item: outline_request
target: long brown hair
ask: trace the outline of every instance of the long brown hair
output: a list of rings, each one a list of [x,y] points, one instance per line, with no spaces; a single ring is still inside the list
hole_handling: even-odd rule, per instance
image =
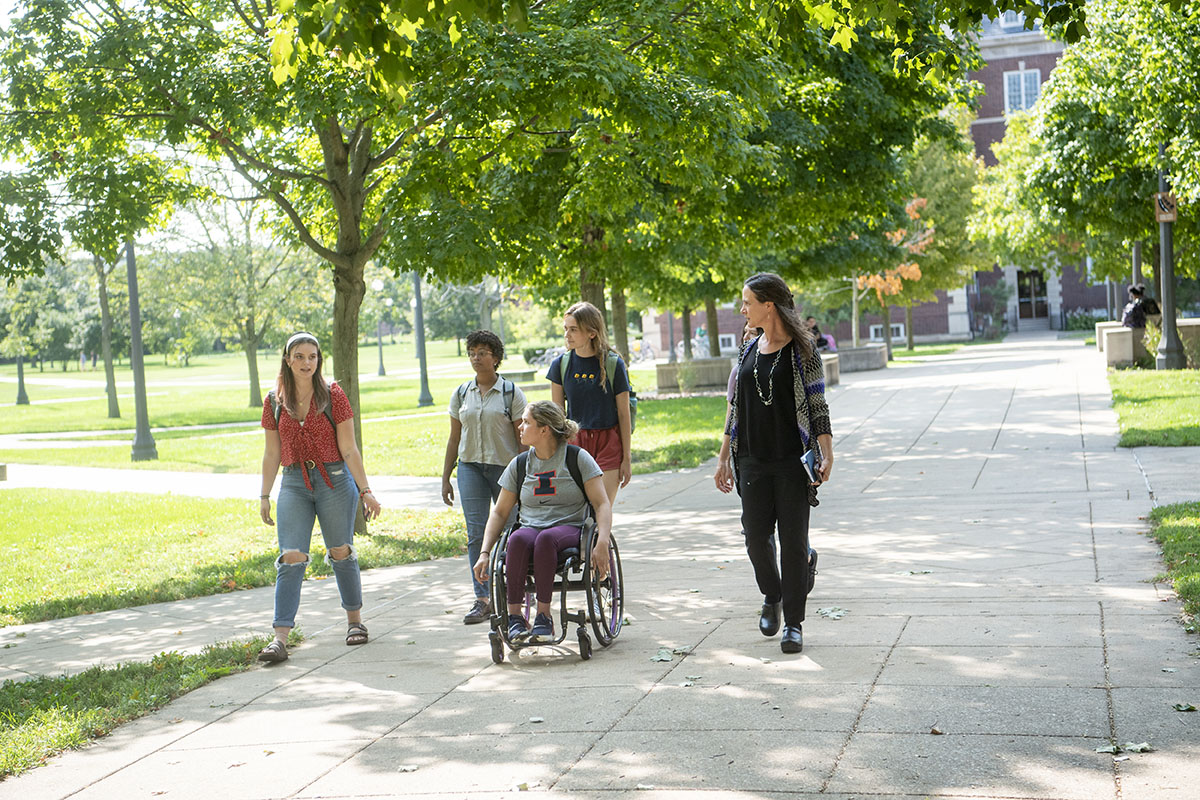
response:
[[[572,305],[565,314],[574,317],[580,328],[586,332],[596,333],[595,342],[599,364],[600,385],[603,391],[607,392],[608,380],[606,363],[609,352],[614,352],[609,343],[603,315],[591,302],[582,301]]]
[[[289,338],[283,351],[280,370],[276,382],[276,398],[293,418],[301,419],[296,403],[296,389],[295,380],[289,365],[289,360],[293,351],[298,345],[307,343],[315,345],[318,351],[317,364],[312,377],[313,393],[311,403],[317,412],[322,413],[330,406],[330,393],[328,385],[322,375],[323,355],[319,342],[314,335],[304,332],[298,332]]]
[[[745,280],[744,286],[750,288],[759,302],[773,302],[783,327],[792,340],[796,342],[804,358],[811,356],[815,348],[813,334],[804,324],[802,319],[796,310],[793,296],[786,283],[779,275],[772,273],[756,273]]]

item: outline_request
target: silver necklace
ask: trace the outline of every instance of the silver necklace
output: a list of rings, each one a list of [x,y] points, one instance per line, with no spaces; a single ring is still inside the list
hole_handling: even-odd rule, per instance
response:
[[[760,352],[756,345],[755,349],[755,360],[753,368],[754,386],[762,403],[766,406],[772,405],[773,399],[773,375],[775,370],[786,347],[786,345],[777,352],[768,375],[768,391],[765,397],[763,394],[760,385],[758,374],[758,367]]]

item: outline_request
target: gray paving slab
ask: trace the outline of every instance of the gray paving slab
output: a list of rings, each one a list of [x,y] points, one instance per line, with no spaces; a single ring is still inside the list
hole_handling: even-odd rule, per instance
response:
[[[1066,800],[1099,800],[1117,797],[1111,757],[1094,752],[1095,740],[1068,737],[877,733],[860,733],[851,741],[828,787],[831,792],[894,793],[919,797],[951,795],[975,797],[1062,798]]]
[[[1103,364],[1075,342],[1029,336],[895,369],[849,375],[829,392],[838,461],[812,520],[821,573],[809,604],[804,653],[789,656],[757,631],[758,598],[738,530],[739,500],[713,490],[712,465],[636,478],[615,505],[615,524],[624,559],[629,624],[615,644],[582,662],[572,630],[563,647],[528,648],[493,665],[485,628],[459,622],[471,599],[463,558],[374,570],[363,576],[371,643],[348,649],[332,581],[307,581],[299,621],[307,638],[286,663],[219,680],[79,751],[0,784],[0,798],[124,797],[493,797],[524,784],[529,794],[591,798],[770,797],[1111,798],[1141,798],[1193,800],[1200,777],[1200,715],[1171,711],[1173,702],[1200,703],[1200,645],[1181,631],[1179,604],[1168,586],[1152,580],[1162,568],[1145,522],[1153,502],[1193,498],[1198,449],[1119,449]],[[270,619],[270,588],[0,629],[0,679],[78,670],[95,663],[147,658],[162,650],[194,651],[215,640],[261,631]],[[175,492],[184,478],[206,496],[243,496],[245,476],[196,477],[139,471],[139,483],[150,491]],[[389,505],[440,508],[436,480],[382,478],[372,480]],[[124,489],[128,472],[44,469],[22,483]],[[1094,751],[1109,738],[1150,740],[1157,750],[1120,761]],[[847,608],[840,620],[820,612]]]

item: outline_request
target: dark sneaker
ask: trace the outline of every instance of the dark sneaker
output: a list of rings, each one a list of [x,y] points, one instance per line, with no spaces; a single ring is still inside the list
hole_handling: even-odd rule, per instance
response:
[[[808,578],[808,592],[811,593],[815,584],[815,580],[818,573],[817,566],[818,555],[815,549],[810,548],[809,553]]]
[[[550,617],[542,613],[538,613],[533,626],[529,634],[530,640],[535,642],[550,641],[554,640],[554,628],[553,623]]]
[[[518,641],[527,637],[529,633],[528,625],[524,617],[519,614],[509,614],[508,621],[508,635],[510,641]]]
[[[491,610],[490,602],[485,598],[476,598],[474,604],[470,610],[463,618],[463,623],[468,625],[481,623],[486,621],[490,618]]]

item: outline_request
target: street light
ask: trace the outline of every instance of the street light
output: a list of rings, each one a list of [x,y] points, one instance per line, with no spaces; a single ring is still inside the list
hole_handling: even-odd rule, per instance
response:
[[[382,342],[382,327],[384,314],[381,312],[378,319],[377,326],[377,338],[379,365],[377,374],[381,377],[386,375],[383,359]],[[384,281],[375,278],[370,287],[376,292],[382,291],[384,287]],[[385,298],[384,306],[390,308],[394,301],[390,298]]]

